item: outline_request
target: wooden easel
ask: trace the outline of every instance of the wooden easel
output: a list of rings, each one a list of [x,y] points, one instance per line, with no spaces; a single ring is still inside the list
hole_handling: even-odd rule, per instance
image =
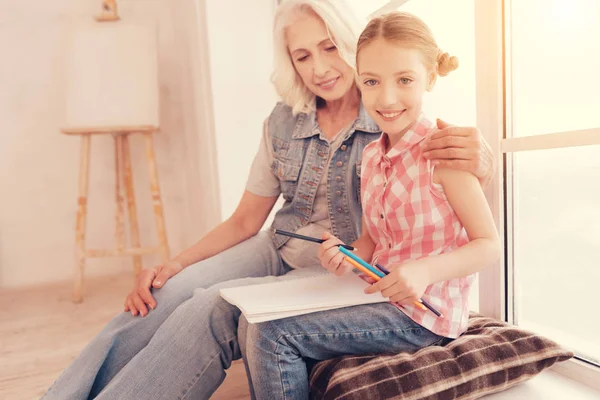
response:
[[[100,257],[133,256],[134,274],[138,275],[142,267],[141,255],[158,253],[164,263],[170,259],[163,208],[159,185],[153,142],[153,133],[158,129],[153,126],[135,126],[131,127],[92,128],[62,129],[64,134],[81,136],[78,209],[76,223],[76,261],[73,294],[73,301],[79,304],[83,299],[83,278],[86,259],[90,257]],[[116,249],[107,249],[87,250],[85,241],[91,141],[92,135],[111,134],[114,140],[115,148],[115,184],[116,228],[115,233]],[[140,242],[129,142],[130,134],[143,134],[146,144],[146,159],[149,169],[150,185],[159,244],[154,247],[141,247]],[[124,207],[125,201],[122,194],[123,185],[125,189],[130,232],[130,247],[125,246]]]

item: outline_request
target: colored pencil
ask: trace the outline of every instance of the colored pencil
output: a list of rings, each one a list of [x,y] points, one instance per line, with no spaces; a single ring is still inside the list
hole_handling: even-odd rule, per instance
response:
[[[364,267],[377,276],[377,278],[381,278],[385,276],[386,275],[369,264],[367,263],[355,254],[351,252],[344,248],[340,248],[339,250],[345,255]]]
[[[316,243],[322,243],[326,240],[324,239],[320,239],[303,235],[298,234],[281,230],[277,229],[275,229],[275,234],[278,234],[294,238],[308,241]],[[344,244],[338,244],[337,246],[341,248],[343,247],[344,248],[350,250],[354,250],[356,249],[352,246]]]
[[[363,273],[377,281],[379,281],[381,278],[351,258],[347,256],[344,259],[354,267]]]

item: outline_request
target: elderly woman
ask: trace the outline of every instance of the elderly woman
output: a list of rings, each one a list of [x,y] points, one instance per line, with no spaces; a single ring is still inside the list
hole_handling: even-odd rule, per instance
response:
[[[319,265],[316,246],[295,239],[259,232],[280,194],[286,202],[275,216],[272,227],[319,238],[324,231],[330,231],[346,243],[352,243],[360,236],[361,218],[360,191],[360,167],[363,148],[382,133],[364,111],[355,81],[354,61],[358,31],[346,10],[340,9],[340,2],[325,0],[287,0],[278,10],[275,20],[276,61],[273,82],[282,99],[266,120],[261,144],[251,168],[245,191],[233,215],[215,228],[194,245],[167,263],[142,272],[135,288],[126,298],[125,311],[113,319],[68,367],[46,394],[46,399],[116,399],[209,398],[222,382],[232,361],[241,358],[245,343],[245,331],[237,328],[241,312],[220,298],[218,289],[228,286],[253,284],[300,269]],[[475,128],[446,127],[440,122],[440,130],[428,144],[430,158],[443,165],[470,170],[484,183],[492,173],[491,152]],[[296,392],[304,397],[308,388]]]

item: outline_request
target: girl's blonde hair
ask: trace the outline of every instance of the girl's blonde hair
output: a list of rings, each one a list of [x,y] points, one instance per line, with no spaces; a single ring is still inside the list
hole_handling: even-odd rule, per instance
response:
[[[342,59],[355,71],[356,47],[356,40],[360,31],[358,23],[342,0],[286,0],[278,7],[274,21],[274,69],[271,80],[275,87],[276,91],[283,101],[292,108],[294,114],[313,111],[315,107],[315,95],[306,86],[296,71],[289,53],[285,37],[285,30],[299,13],[313,13],[323,21],[327,29],[329,37],[336,47]]]
[[[367,26],[360,36],[358,41],[357,50],[357,57],[362,49],[377,38],[381,38],[417,49],[421,51],[423,56],[423,61],[426,67],[440,76],[445,76],[458,67],[458,59],[439,49],[431,31],[427,25],[419,18],[411,14],[403,12],[392,12],[385,15],[375,18],[369,22]]]

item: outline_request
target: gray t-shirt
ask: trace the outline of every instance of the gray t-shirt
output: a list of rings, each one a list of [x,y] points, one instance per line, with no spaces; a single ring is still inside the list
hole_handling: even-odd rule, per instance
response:
[[[327,178],[330,161],[333,154],[340,146],[346,133],[354,127],[354,122],[340,131],[329,141],[321,132],[319,137],[329,143],[329,157],[316,193],[313,206],[313,212],[307,225],[298,229],[296,233],[313,237],[320,238],[323,232],[331,230],[331,224],[329,218],[327,198]],[[274,175],[270,167],[274,158],[271,142],[271,137],[268,131],[267,122],[265,124],[259,150],[254,159],[246,186],[246,190],[259,196],[274,197],[280,195],[280,186],[278,178]],[[279,251],[283,260],[293,268],[303,268],[321,264],[317,256],[317,244],[299,239],[290,238]]]

